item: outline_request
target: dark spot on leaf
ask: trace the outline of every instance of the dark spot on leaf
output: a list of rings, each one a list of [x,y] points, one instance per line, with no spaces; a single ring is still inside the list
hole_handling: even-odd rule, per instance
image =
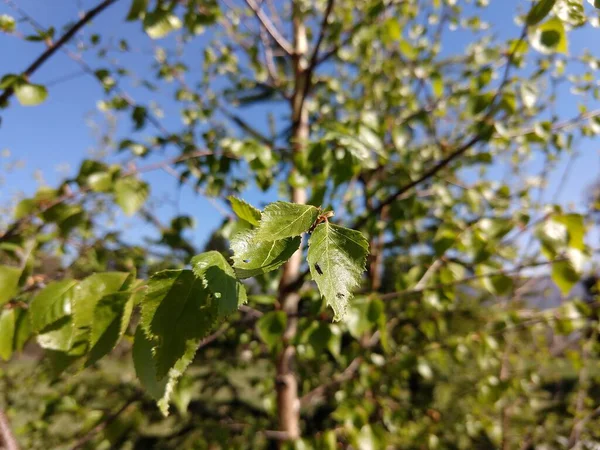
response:
[[[314,264],[315,269],[318,273],[319,275],[323,275],[323,273],[319,265],[318,264]]]
[[[342,299],[344,298],[344,294],[340,293],[337,293],[336,296],[338,299]]]
[[[251,261],[248,259],[243,260],[244,263],[248,263]]]

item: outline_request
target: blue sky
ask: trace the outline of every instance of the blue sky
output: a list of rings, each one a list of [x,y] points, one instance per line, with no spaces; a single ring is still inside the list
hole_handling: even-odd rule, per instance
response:
[[[98,81],[87,75],[77,76],[65,82],[53,82],[81,71],[80,67],[60,51],[33,76],[32,82],[50,83],[48,101],[37,107],[22,107],[14,100],[9,109],[1,111],[0,150],[9,149],[12,155],[9,159],[0,157],[0,174],[4,174],[4,184],[0,185],[0,204],[5,204],[20,193],[31,194],[37,187],[33,174],[38,170],[50,186],[54,186],[63,176],[59,169],[67,163],[70,168],[68,173],[74,174],[79,164],[98,143],[87,122],[92,117],[101,118],[96,111],[96,102],[104,96]],[[177,214],[189,214],[196,218],[197,226],[194,232],[194,241],[199,245],[222,220],[222,215],[203,196],[198,196],[189,188],[177,189],[177,180],[162,172],[154,172],[143,176],[153,187],[153,197],[160,205],[159,212],[167,217]],[[130,1],[122,0],[111,7],[82,32],[83,40],[87,41],[93,32],[100,32],[106,41],[107,35],[127,39],[131,47],[142,49],[144,53],[127,54],[127,66],[142,73],[149,70],[153,41],[142,33],[140,22],[129,23],[124,21]],[[597,142],[586,140],[578,148],[579,155],[573,164],[570,177],[559,199],[562,204],[572,202],[580,208],[585,189],[600,172],[600,156]],[[75,20],[80,12],[96,5],[97,1],[45,0],[17,0],[18,5],[44,26],[55,25],[60,36],[62,25]],[[2,73],[19,73],[43,51],[43,45],[0,34],[0,59],[2,63]],[[492,0],[486,16],[501,38],[518,35],[519,27],[513,23],[512,17],[518,5],[522,7],[527,2]],[[169,114],[169,108],[175,106],[169,97],[172,91],[150,95],[146,91],[128,85],[126,89],[139,103],[147,103],[154,99],[162,105],[167,113],[161,120],[163,127],[174,131],[181,128],[179,114]],[[594,43],[600,42],[600,29],[589,28],[572,34],[570,42],[571,54],[578,54],[586,48],[600,58],[600,50]],[[567,92],[562,92],[559,113],[566,118],[577,114],[576,103]],[[550,177],[550,188],[545,198],[549,201],[568,161],[565,157]],[[200,68],[201,48],[207,38],[201,37],[193,44],[190,62],[191,68]],[[276,198],[275,190],[263,196],[255,187],[247,193],[247,198],[258,203]],[[21,159],[25,161],[25,168],[9,173],[2,173],[6,162]],[[460,36],[449,34],[448,46],[453,53],[465,43]],[[87,51],[85,60],[95,70],[107,65]],[[117,126],[121,137],[131,134],[130,121],[123,121]],[[0,14],[20,16],[0,1]],[[541,170],[541,160],[531,162],[530,169],[533,175]],[[265,124],[266,112],[258,110],[256,124]],[[27,34],[31,33],[31,26],[20,22],[16,28]],[[162,46],[174,46],[172,37],[157,42]],[[138,228],[127,233],[133,237],[141,235]]]

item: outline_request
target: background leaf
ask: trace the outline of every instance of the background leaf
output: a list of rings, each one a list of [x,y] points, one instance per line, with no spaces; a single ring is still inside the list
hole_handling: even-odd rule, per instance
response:
[[[287,322],[287,315],[282,311],[271,311],[260,318],[257,322],[256,326],[257,332],[262,341],[272,348],[281,342],[282,335],[285,331]]]
[[[26,106],[36,106],[42,103],[46,100],[48,93],[46,87],[36,84],[32,84],[23,82],[21,83],[15,83],[14,88],[15,94],[21,105]]]
[[[126,215],[131,216],[137,212],[144,204],[149,194],[149,188],[147,183],[132,177],[126,177],[117,180],[114,187],[115,193],[115,199],[117,203],[122,209]]]

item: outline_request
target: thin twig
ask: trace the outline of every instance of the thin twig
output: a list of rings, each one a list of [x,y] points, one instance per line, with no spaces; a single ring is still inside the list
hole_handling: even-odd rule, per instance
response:
[[[402,195],[432,177],[485,138],[483,133],[478,133],[445,158],[439,161],[422,175],[416,179],[402,186],[379,203],[378,206],[362,217],[353,225],[353,228],[359,228],[365,225],[371,216],[379,214],[385,206],[392,203]],[[499,98],[508,82],[510,70],[512,66],[515,55],[521,41],[525,40],[527,27],[525,26],[518,42],[514,49],[508,56],[505,71],[499,86],[494,96],[491,101],[488,111],[480,123],[487,123],[493,116],[495,112],[497,99]]]
[[[312,85],[313,76],[316,68],[320,49],[325,37],[329,19],[334,7],[335,0],[328,0],[325,12],[322,19],[319,35],[311,56],[310,61],[304,73],[304,84],[300,100],[300,104],[299,108],[302,109]]]
[[[355,357],[342,373],[333,377],[332,381],[319,386],[309,392],[300,398],[301,407],[304,407],[311,403],[313,400],[326,394],[327,391],[353,378],[358,370],[362,361],[362,357]]]
[[[96,71],[78,54],[71,51],[66,47],[62,46],[60,50],[72,60],[82,67],[84,72],[97,81]],[[4,2],[15,11],[22,15],[25,20],[27,21],[40,33],[44,31],[44,27],[34,18],[12,0],[4,0]],[[149,123],[166,136],[170,136],[168,130],[163,126],[158,118],[157,118],[146,109],[145,116]],[[129,94],[116,84],[113,88],[130,107],[133,108],[138,105]],[[45,40],[46,44],[49,48],[55,45],[51,40]],[[179,141],[177,143],[181,150],[185,150],[185,146]],[[49,86],[50,82],[45,84]]]
[[[423,287],[419,289],[415,288],[408,289],[401,291],[387,293],[377,296],[382,300],[390,300],[400,298],[409,295],[422,292],[428,290],[433,290],[465,284],[471,281],[473,281],[488,277],[491,277],[499,275],[506,275],[517,274],[525,269],[550,265],[560,262],[569,261],[569,257],[560,257],[553,260],[537,262],[529,264],[520,265],[514,268],[501,270],[484,274],[465,277],[464,278],[447,283],[440,283],[433,286]],[[598,249],[593,253],[599,253]]]
[[[205,194],[200,187],[194,184],[190,184],[189,181],[192,181],[187,179],[183,181],[191,186],[195,192],[199,194],[204,196],[209,202],[222,216],[230,218],[232,217],[231,213],[217,203],[215,199]],[[181,177],[179,173],[169,165],[166,165],[160,168],[170,175],[177,179],[181,181]]]
[[[39,211],[34,214],[24,217],[14,222],[4,233],[0,235],[0,242],[4,242],[15,236],[18,232],[21,226],[38,214],[41,213],[62,202],[75,197],[80,194],[84,194],[91,189],[88,187],[83,187],[77,191],[69,190],[63,195],[48,203]],[[155,163],[139,168],[133,168],[122,173],[120,178],[124,178],[135,175],[165,168],[177,163],[191,159],[212,154],[212,152],[205,150],[200,150]]]
[[[22,74],[23,77],[28,78],[38,69],[57,51],[65,44],[84,26],[96,16],[118,0],[105,0],[97,6],[83,15],[81,19],[76,23],[59,39],[47,48],[47,50],[40,55]],[[0,96],[0,104],[5,103],[14,93],[14,89],[8,86]]]
[[[139,394],[131,398],[120,408],[112,414],[109,415],[83,436],[76,441],[71,450],[76,450],[81,448],[95,437],[99,433],[105,429],[112,423],[132,404],[138,400]]]
[[[262,10],[261,8],[257,6],[254,0],[246,0],[247,5],[252,9],[258,19],[273,39],[277,44],[285,53],[289,55],[293,55],[294,51],[292,45],[288,41],[279,31],[274,25],[266,14]]]

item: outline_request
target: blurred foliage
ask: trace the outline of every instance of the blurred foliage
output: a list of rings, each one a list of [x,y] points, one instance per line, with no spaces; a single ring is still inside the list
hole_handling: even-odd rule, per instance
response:
[[[572,33],[600,26],[597,0],[544,0],[513,2],[514,24],[495,23],[488,0],[399,0],[246,2],[131,0],[125,17],[153,40],[145,71],[128,62],[139,49],[119,35],[118,27],[101,33],[77,34],[69,50],[77,65],[104,88],[97,105],[107,124],[99,145],[108,155],[83,161],[76,172],[15,202],[0,234],[0,359],[0,403],[22,448],[175,448],[456,449],[485,448],[593,448],[600,439],[600,379],[597,257],[597,188],[592,188],[583,208],[555,205],[565,182],[548,194],[549,177],[562,161],[574,159],[582,142],[600,135],[599,58],[586,50],[577,55],[569,44]],[[151,184],[146,175],[161,169],[215,204],[224,217],[200,255],[192,216],[161,214],[162,186]],[[289,344],[295,351],[302,439],[285,442],[278,431],[277,377],[281,353]],[[2,74],[0,107],[35,106],[54,94],[52,87],[38,84],[35,71],[44,60],[19,73]],[[41,56],[55,47],[70,27],[44,29],[22,11],[0,17],[0,32],[39,44]],[[303,234],[308,236],[299,280],[290,287],[280,281]],[[259,210],[243,199],[255,186],[269,199],[295,200],[289,192],[307,191],[308,205],[276,201]],[[283,287],[299,294],[298,314],[281,309]],[[299,28],[306,28],[309,51],[298,55],[295,49]],[[80,26],[116,2],[108,0],[80,18]],[[141,92],[157,100],[141,105],[129,91]],[[181,123],[167,130],[160,119],[167,113]],[[125,219],[141,230],[134,240],[123,224]],[[577,106],[573,117],[562,111],[565,100]],[[92,68],[84,61],[91,55],[106,65]],[[297,140],[300,122],[307,124],[307,138]],[[532,161],[544,167],[533,174]],[[161,105],[159,93],[172,99]]]

